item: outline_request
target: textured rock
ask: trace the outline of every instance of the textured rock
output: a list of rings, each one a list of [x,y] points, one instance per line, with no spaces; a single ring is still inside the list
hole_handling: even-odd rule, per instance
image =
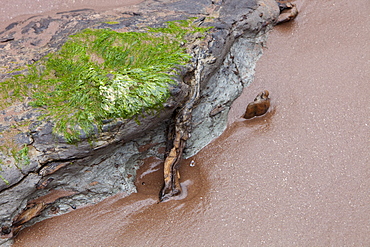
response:
[[[253,79],[255,63],[262,53],[262,48],[265,37],[263,34],[261,37],[249,38],[240,37],[232,46],[223,63],[212,77],[206,87],[202,92],[202,98],[198,106],[193,112],[193,125],[192,137],[188,140],[185,152],[185,157],[190,157],[197,153],[202,148],[208,144],[225,130],[227,123],[227,115],[230,107],[234,99],[240,95],[244,87],[251,83]],[[216,109],[221,109],[214,113]]]
[[[0,56],[1,80],[23,71],[6,73],[18,66],[30,63],[59,48],[66,41],[67,36],[88,27],[101,28],[110,28],[120,31],[133,31],[145,26],[157,26],[166,21],[197,17],[201,25],[213,27],[204,42],[208,42],[207,57],[204,62],[205,66],[202,72],[201,99],[193,112],[193,131],[185,152],[186,157],[192,156],[211,141],[222,133],[226,126],[228,110],[232,102],[253,79],[254,66],[261,53],[266,31],[272,26],[279,13],[279,8],[273,0],[223,1],[195,0],[174,2],[168,1],[145,2],[133,8],[128,12],[117,12],[96,13],[91,10],[72,12],[64,12],[52,17],[46,16],[33,17],[23,22],[13,23],[0,33],[0,48],[4,51]],[[32,224],[42,219],[67,212],[76,207],[101,201],[108,196],[121,192],[129,194],[136,191],[133,183],[136,169],[142,164],[144,159],[155,156],[163,160],[164,154],[166,125],[174,110],[182,104],[186,98],[188,87],[180,80],[166,106],[159,114],[139,117],[140,125],[134,120],[117,119],[106,123],[96,139],[90,141],[82,138],[78,144],[68,144],[62,136],[52,134],[53,122],[38,120],[39,112],[28,106],[26,102],[15,104],[3,110],[0,125],[2,132],[2,143],[13,125],[18,123],[17,133],[13,134],[14,146],[27,148],[28,155],[10,154],[4,150],[0,153],[3,164],[0,174],[8,183],[0,181],[0,227],[11,225],[13,219],[31,200],[42,200],[55,191],[63,191],[62,196],[54,198],[40,216],[28,222],[25,226]],[[45,185],[36,190],[36,183]],[[207,20],[203,22],[203,17],[212,17]],[[194,41],[193,46],[198,46]]]

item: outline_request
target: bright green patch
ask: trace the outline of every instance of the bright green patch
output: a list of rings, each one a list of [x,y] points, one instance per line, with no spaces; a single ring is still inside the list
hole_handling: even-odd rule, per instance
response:
[[[192,24],[193,19],[180,21],[168,22],[165,28],[150,28],[145,32],[132,32],[120,33],[110,30],[95,30],[87,29],[71,37],[61,48],[58,52],[48,55],[41,61],[29,67],[29,74],[16,76],[0,85],[1,92],[11,92],[10,97],[21,99],[28,96],[32,97],[32,106],[44,109],[47,116],[51,117],[55,124],[54,132],[65,135],[63,136],[70,141],[76,140],[82,132],[92,133],[96,127],[100,129],[103,119],[126,118],[131,118],[138,114],[159,109],[169,96],[168,86],[174,82],[172,74],[176,74],[176,68],[189,62],[191,57],[186,52],[184,46],[188,34],[206,31],[210,28],[201,28]]]
[[[110,25],[118,24],[121,22],[113,21],[106,21],[108,22],[103,22]]]

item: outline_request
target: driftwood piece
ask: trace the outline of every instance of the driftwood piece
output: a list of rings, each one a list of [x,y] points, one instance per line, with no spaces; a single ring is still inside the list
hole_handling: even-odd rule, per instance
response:
[[[256,97],[253,102],[249,103],[245,112],[243,116],[243,118],[248,119],[252,118],[256,116],[260,116],[266,113],[268,110],[270,106],[270,102],[269,93],[267,90],[262,91],[264,92],[259,93]]]

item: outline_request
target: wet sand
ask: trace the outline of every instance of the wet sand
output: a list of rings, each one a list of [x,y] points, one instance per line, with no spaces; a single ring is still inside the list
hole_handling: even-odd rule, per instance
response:
[[[255,80],[234,104],[229,115],[229,126],[223,135],[205,148],[196,156],[183,162],[181,172],[184,187],[188,189],[186,198],[157,204],[157,196],[161,186],[162,170],[160,161],[154,158],[146,160],[145,166],[139,171],[137,184],[139,193],[124,198],[118,195],[94,206],[82,208],[65,215],[46,220],[22,231],[13,246],[249,246],[370,246],[370,141],[370,103],[368,99],[370,76],[369,16],[370,4],[365,0],[343,1],[318,1],[302,0],[297,2],[300,13],[295,21],[276,27],[270,34],[264,53],[257,66]],[[269,90],[272,98],[270,110],[265,116],[249,120],[239,119],[248,103],[263,89]]]
[[[44,15],[48,14],[52,15],[58,12],[65,11],[80,9],[109,10],[109,9],[137,4],[145,0],[103,0],[105,1],[97,0],[34,0],[30,1],[18,0],[0,0],[0,31],[8,25],[14,22],[24,20],[32,16],[39,15]]]

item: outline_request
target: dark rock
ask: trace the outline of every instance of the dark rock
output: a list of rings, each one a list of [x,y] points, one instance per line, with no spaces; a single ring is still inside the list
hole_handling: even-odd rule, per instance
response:
[[[5,31],[7,31],[13,28],[19,24],[19,22],[14,22],[10,24],[5,28]]]
[[[57,12],[57,14],[74,13],[80,12],[93,11],[93,9],[85,8],[82,9],[72,10],[69,11]]]
[[[25,145],[29,145],[32,144],[33,141],[30,135],[31,134],[24,133],[20,133],[15,136],[15,141],[19,144]]]

